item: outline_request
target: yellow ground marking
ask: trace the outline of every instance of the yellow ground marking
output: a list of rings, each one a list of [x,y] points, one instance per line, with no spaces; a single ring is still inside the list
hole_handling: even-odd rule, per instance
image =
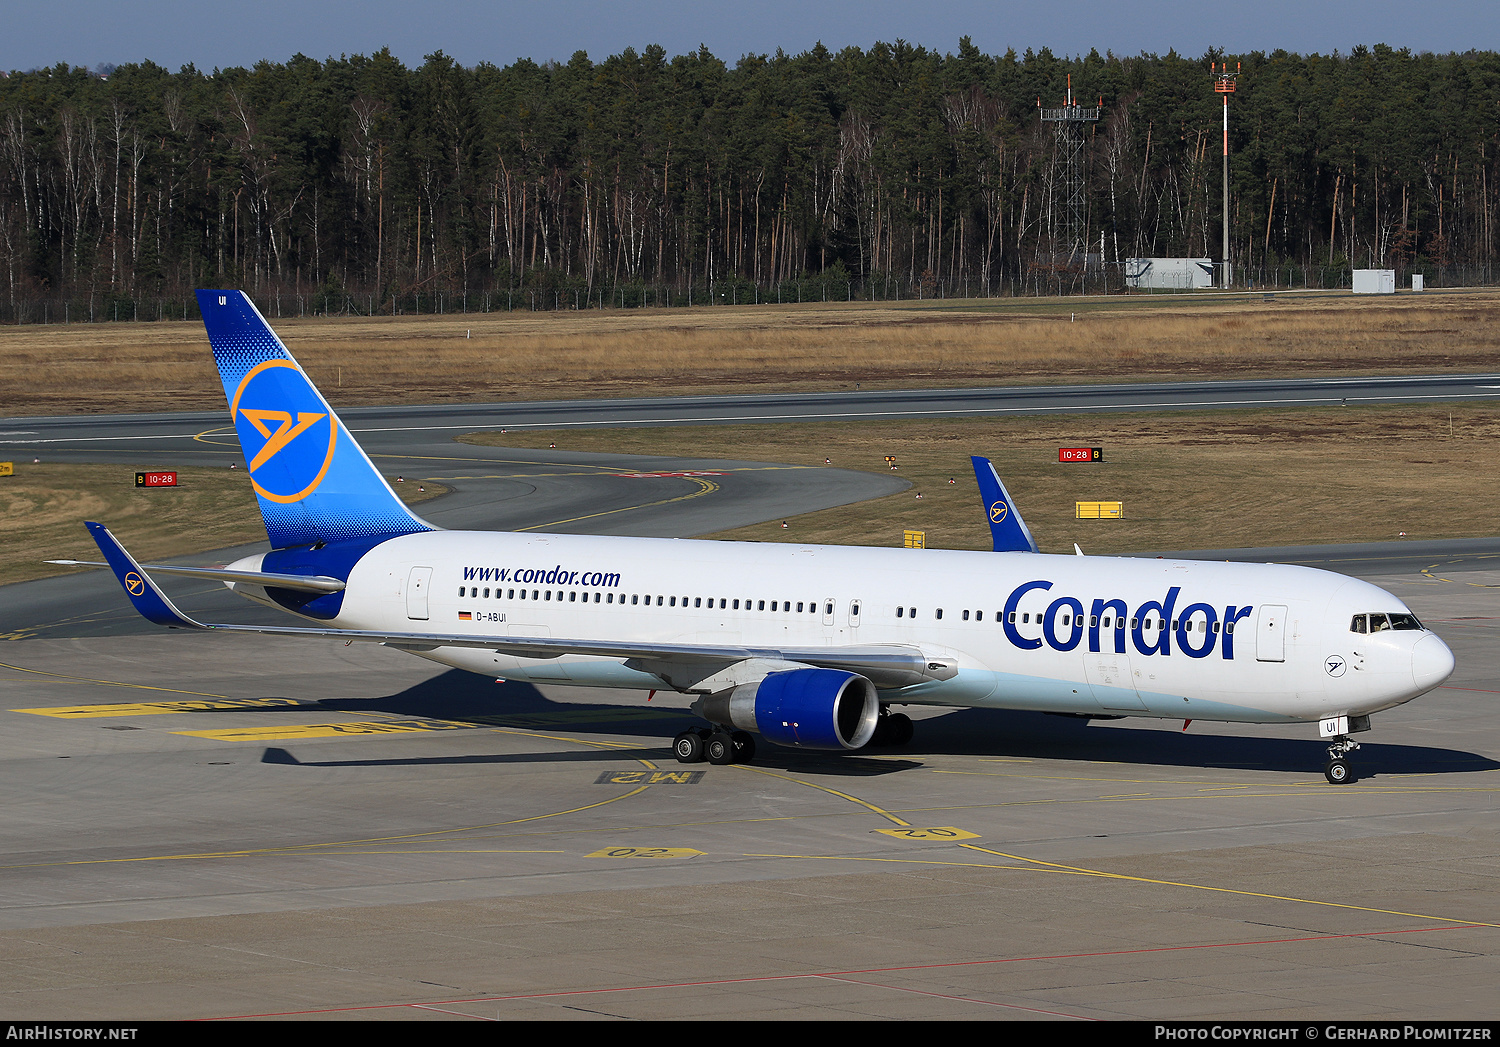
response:
[[[10,711],[67,719],[106,718],[132,716],[176,714],[206,711],[297,707],[304,705],[300,700],[286,698],[254,699],[213,701],[168,701],[144,703],[122,703],[43,708],[14,709]]]
[[[0,663],[0,668],[78,682],[82,682],[107,686],[115,686],[167,693],[198,695],[209,698],[228,700],[228,696],[179,689],[159,687],[126,682],[86,678],[24,667],[7,663]],[[36,710],[14,710],[18,711],[38,711]]]
[[[615,710],[584,710],[573,712],[501,714],[490,716],[465,717],[465,722],[505,727],[542,727],[591,722],[614,722],[626,720],[680,719],[684,714],[682,710],[623,707]]]
[[[923,858],[878,857],[838,855],[747,853],[743,857],[905,864],[1031,872],[1042,872],[1113,879],[1282,901],[1300,904],[1348,909],[1471,927],[1500,928],[1500,923],[1444,917],[1313,899],[1300,898],[1105,872],[1074,867],[1017,856],[967,843],[961,843],[957,846],[1025,863],[1017,866],[979,862],[941,861]]]
[[[951,842],[967,839],[978,839],[981,835],[954,827],[904,828],[875,830],[879,833],[901,839],[924,840],[934,840]]]
[[[392,836],[214,852],[155,855],[0,866],[5,869],[81,866],[127,863],[179,861],[306,854],[343,853],[332,849],[400,843],[462,833],[471,833],[575,814],[631,798],[646,791],[650,786],[641,785],[621,795],[564,810],[526,817],[470,826],[461,826],[418,833]],[[561,739],[526,732],[495,729],[497,733],[503,733],[552,741],[565,740],[607,749],[632,748],[624,743],[599,742],[583,739]],[[651,760],[636,757],[637,761],[653,771],[659,769]],[[365,851],[360,853],[391,853],[390,849]],[[562,853],[537,851],[520,853]]]
[[[602,783],[606,781],[613,784],[693,784],[693,775],[702,775],[704,771],[675,771],[656,770],[652,771],[629,771],[603,772],[597,782]]]
[[[1106,784],[1111,783],[1145,784],[1163,786],[1195,787],[1193,795],[1176,795],[1156,793],[1107,794],[1098,796],[1050,797],[1032,800],[1004,801],[982,807],[1000,807],[1047,803],[1081,803],[1138,799],[1165,800],[1259,798],[1288,795],[1288,790],[1304,790],[1300,795],[1324,795],[1333,787],[1317,779],[1278,783],[1264,783],[1205,787],[1193,782],[1178,780],[1122,779],[1022,774],[934,769],[933,773]],[[1359,793],[1343,789],[1342,795],[1367,795],[1372,791],[1385,795],[1452,792],[1458,793],[1491,792],[1500,790],[1500,786],[1413,786],[1406,783],[1386,785],[1365,781]],[[1420,776],[1414,775],[1389,775],[1394,779]],[[1270,790],[1266,792],[1249,792],[1253,788]]]
[[[585,857],[598,858],[647,858],[652,859],[675,858],[692,858],[706,853],[690,848],[672,848],[654,847],[648,848],[623,846],[604,849],[589,853]]]
[[[473,729],[472,725],[454,721],[415,719],[392,719],[326,724],[289,725],[174,731],[178,735],[222,741],[260,742],[279,740],[377,735]]]
[[[718,490],[720,485],[698,477],[675,477],[671,479],[686,479],[698,485],[700,490],[684,495],[580,516],[572,518],[554,521],[516,529],[522,532],[588,520],[629,511],[671,504],[692,499],[706,495]]]
[[[1010,854],[968,843],[960,843],[961,847],[1042,868],[1075,874],[1210,892],[1369,912],[1442,922],[1500,928],[1500,923],[1496,923],[1466,919],[1459,919],[1315,899],[1302,898],[1130,875],[1076,867]]]
[[[1464,581],[1433,574],[1434,570],[1442,568],[1446,564],[1438,563],[1427,566],[1420,571],[1422,575],[1435,581],[1448,582],[1482,588],[1500,588],[1497,584]],[[1476,559],[1492,559],[1496,558],[1494,554],[1484,554],[1473,558]],[[1462,561],[1448,561],[1445,563],[1453,563]]]
[[[869,802],[837,790],[749,764],[733,764],[732,766],[742,770],[766,775],[827,793],[863,807],[903,827],[910,827],[910,823],[883,809]]]

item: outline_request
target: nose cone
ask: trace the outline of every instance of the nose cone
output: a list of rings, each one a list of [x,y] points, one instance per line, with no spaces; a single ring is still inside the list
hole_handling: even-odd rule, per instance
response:
[[[1412,650],[1412,670],[1415,685],[1424,692],[1438,686],[1451,675],[1455,667],[1455,660],[1451,651],[1443,641],[1435,635],[1429,634],[1418,641]]]

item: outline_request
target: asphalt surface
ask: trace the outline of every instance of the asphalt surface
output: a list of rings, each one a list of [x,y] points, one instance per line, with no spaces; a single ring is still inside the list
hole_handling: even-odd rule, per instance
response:
[[[1456,650],[1458,670],[1442,689],[1378,716],[1352,760],[1361,781],[1336,788],[1322,779],[1323,746],[1310,728],[1069,719],[978,710],[922,710],[911,746],[848,756],[766,750],[749,766],[681,768],[666,751],[671,735],[692,721],[680,696],[505,685],[397,653],[314,641],[191,634],[143,628],[101,572],[0,589],[0,720],[0,1017],[11,1019],[277,1016],[452,1020],[535,1018],[1257,1018],[1302,1023],[1343,1018],[1495,1019],[1500,968],[1500,893],[1495,890],[1500,762],[1499,540],[1471,542],[1203,551],[1206,557],[1304,562],[1366,577],[1401,597]],[[822,469],[510,451],[451,444],[449,423],[467,432],[483,408],[437,408],[390,427],[345,415],[383,469],[450,479],[455,493],[421,508],[444,526],[519,526],[643,534],[702,533],[861,492]],[[191,438],[224,420],[184,423],[176,416],[88,426],[60,420],[36,448],[55,459],[127,461],[155,448],[223,463],[236,449]],[[188,613],[259,614],[219,588],[174,582]],[[620,472],[719,471],[711,477],[625,477]],[[1478,378],[1453,395],[1475,400]]]

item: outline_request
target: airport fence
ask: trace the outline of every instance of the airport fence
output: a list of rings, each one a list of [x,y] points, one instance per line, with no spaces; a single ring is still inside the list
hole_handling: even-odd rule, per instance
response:
[[[314,316],[385,316],[486,314],[495,312],[691,308],[744,305],[983,299],[1081,295],[1203,293],[1174,289],[1127,288],[1124,264],[1109,263],[1076,270],[1048,266],[1022,267],[997,273],[987,280],[972,276],[912,278],[904,274],[871,273],[859,277],[837,271],[767,283],[738,279],[679,284],[632,282],[588,285],[560,280],[527,287],[387,293],[322,290],[313,292],[271,289],[251,294],[268,319]],[[0,300],[0,324],[56,324],[200,320],[195,297],[188,295],[139,295],[104,294]],[[1285,266],[1236,267],[1233,287],[1250,291],[1350,289],[1353,281],[1350,267]],[[1422,274],[1426,290],[1500,285],[1493,266],[1414,266],[1396,271],[1397,289],[1409,288],[1412,274]]]

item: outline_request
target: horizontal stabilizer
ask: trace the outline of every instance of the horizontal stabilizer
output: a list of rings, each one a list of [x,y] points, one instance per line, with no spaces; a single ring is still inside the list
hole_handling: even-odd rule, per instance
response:
[[[154,564],[143,564],[139,568],[153,574],[165,574],[226,582],[320,593],[339,592],[346,588],[346,582],[337,578],[322,576],[307,576],[270,572],[259,572],[210,567],[196,567]],[[111,568],[109,563],[69,560],[50,560],[44,562],[65,566],[99,568]]]

